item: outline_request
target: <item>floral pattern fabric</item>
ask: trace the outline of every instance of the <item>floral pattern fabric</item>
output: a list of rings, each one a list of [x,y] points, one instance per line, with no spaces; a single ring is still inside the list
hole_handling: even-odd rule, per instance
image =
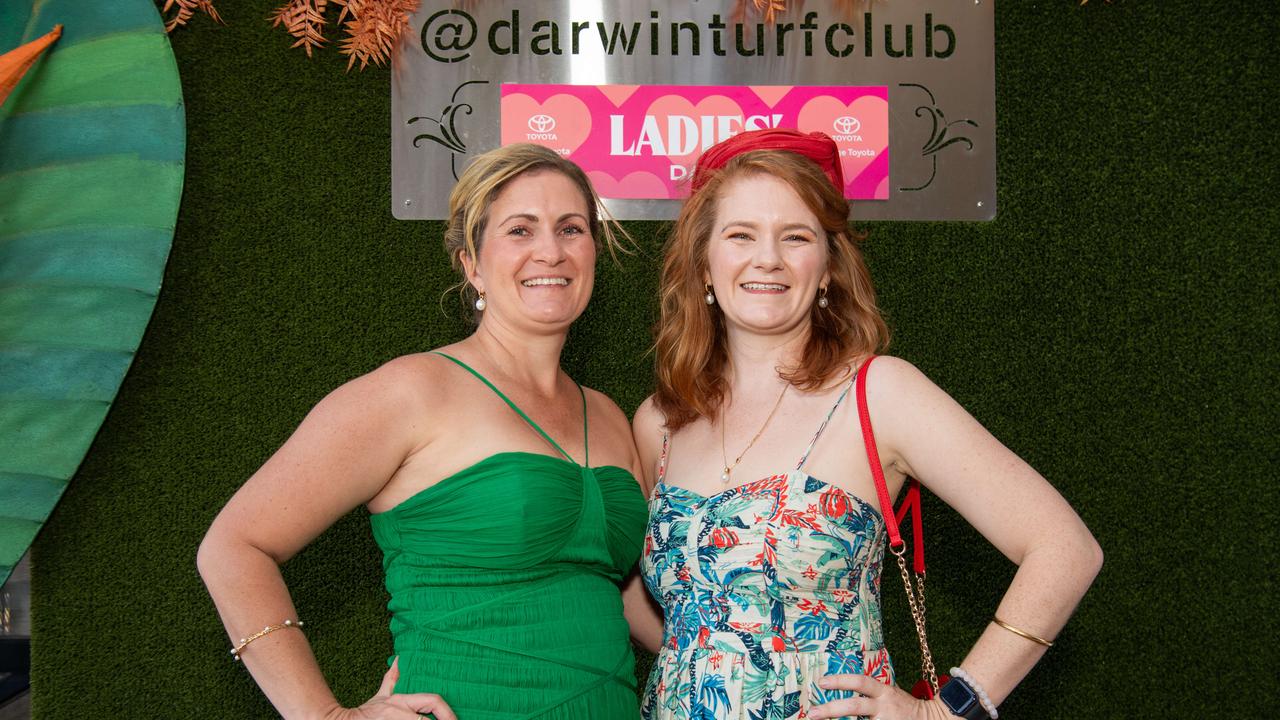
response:
[[[890,685],[895,674],[883,642],[880,608],[880,573],[887,535],[880,514],[865,502],[798,469],[706,496],[660,481],[652,498],[641,568],[648,589],[664,608],[664,644],[654,664],[642,702],[644,720],[800,720],[817,704],[854,696],[854,692],[822,690],[815,681],[832,673],[866,674]]]

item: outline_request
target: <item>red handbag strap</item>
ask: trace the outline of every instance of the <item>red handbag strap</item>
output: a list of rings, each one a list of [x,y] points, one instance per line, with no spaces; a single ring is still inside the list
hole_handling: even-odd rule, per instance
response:
[[[913,568],[916,573],[925,573],[925,568],[921,511],[921,497],[919,483],[913,478],[908,479],[907,492],[899,508],[895,513],[884,475],[872,427],[866,396],[866,383],[869,367],[876,356],[867,359],[857,373],[856,382],[856,401],[862,433],[871,472],[874,479],[882,517],[887,529],[891,549],[898,550],[905,545],[900,533],[899,524],[910,510],[912,514],[913,538]]]

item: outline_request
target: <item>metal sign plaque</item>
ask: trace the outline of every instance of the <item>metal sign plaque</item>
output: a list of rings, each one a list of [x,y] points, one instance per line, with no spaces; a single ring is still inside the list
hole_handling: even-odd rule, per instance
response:
[[[644,4],[607,0],[534,0],[516,5],[481,0],[455,2],[424,0],[411,25],[412,38],[401,44],[392,83],[392,213],[399,219],[444,219],[449,191],[471,157],[502,145],[503,85],[532,87],[525,97],[537,97],[537,85],[601,86],[610,97],[626,86],[729,86],[745,88],[816,86],[888,88],[887,190],[850,201],[853,217],[870,220],[991,220],[995,215],[994,0],[794,0],[768,21],[747,0],[656,0]],[[604,202],[618,219],[671,219],[677,214],[679,199],[637,199],[643,192],[619,190]],[[690,104],[685,125],[690,128],[741,128],[750,116],[725,123],[720,109],[714,122],[698,116],[701,106]],[[830,135],[838,135],[856,114],[832,107]],[[634,151],[635,140],[612,139],[599,144]],[[546,128],[546,113],[538,112],[539,127]]]

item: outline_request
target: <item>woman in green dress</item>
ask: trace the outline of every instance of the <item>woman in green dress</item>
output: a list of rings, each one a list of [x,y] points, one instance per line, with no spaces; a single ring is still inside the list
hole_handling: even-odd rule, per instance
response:
[[[516,144],[478,157],[452,192],[445,244],[479,320],[474,335],[436,351],[401,357],[335,390],[317,405],[278,452],[240,489],[217,517],[200,548],[198,566],[241,660],[282,716],[305,718],[415,718],[430,713],[440,720],[638,718],[632,651],[619,588],[638,558],[646,512],[627,418],[606,395],[579,386],[559,366],[569,326],[583,311],[591,295],[597,250],[616,242],[589,182],[579,168],[543,147]],[[369,507],[375,539],[384,552],[394,657],[378,693],[360,708],[342,708],[333,696],[309,648],[278,567],[334,522],[361,503]],[[659,629],[646,625],[639,633],[655,636]],[[631,598],[644,596],[632,579]]]

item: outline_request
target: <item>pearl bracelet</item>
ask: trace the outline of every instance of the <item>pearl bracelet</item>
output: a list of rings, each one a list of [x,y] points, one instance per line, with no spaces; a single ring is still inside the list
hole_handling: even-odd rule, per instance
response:
[[[301,620],[295,621],[286,619],[280,624],[266,626],[261,630],[245,638],[240,638],[240,644],[229,651],[234,661],[239,662],[242,651],[252,642],[268,634],[277,630],[291,627],[300,629],[304,624]]]
[[[948,673],[953,677],[958,677],[967,683],[974,691],[977,695],[980,703],[992,720],[997,720],[998,714],[995,706],[982,686],[966,671],[962,668],[958,667],[952,667]]]

